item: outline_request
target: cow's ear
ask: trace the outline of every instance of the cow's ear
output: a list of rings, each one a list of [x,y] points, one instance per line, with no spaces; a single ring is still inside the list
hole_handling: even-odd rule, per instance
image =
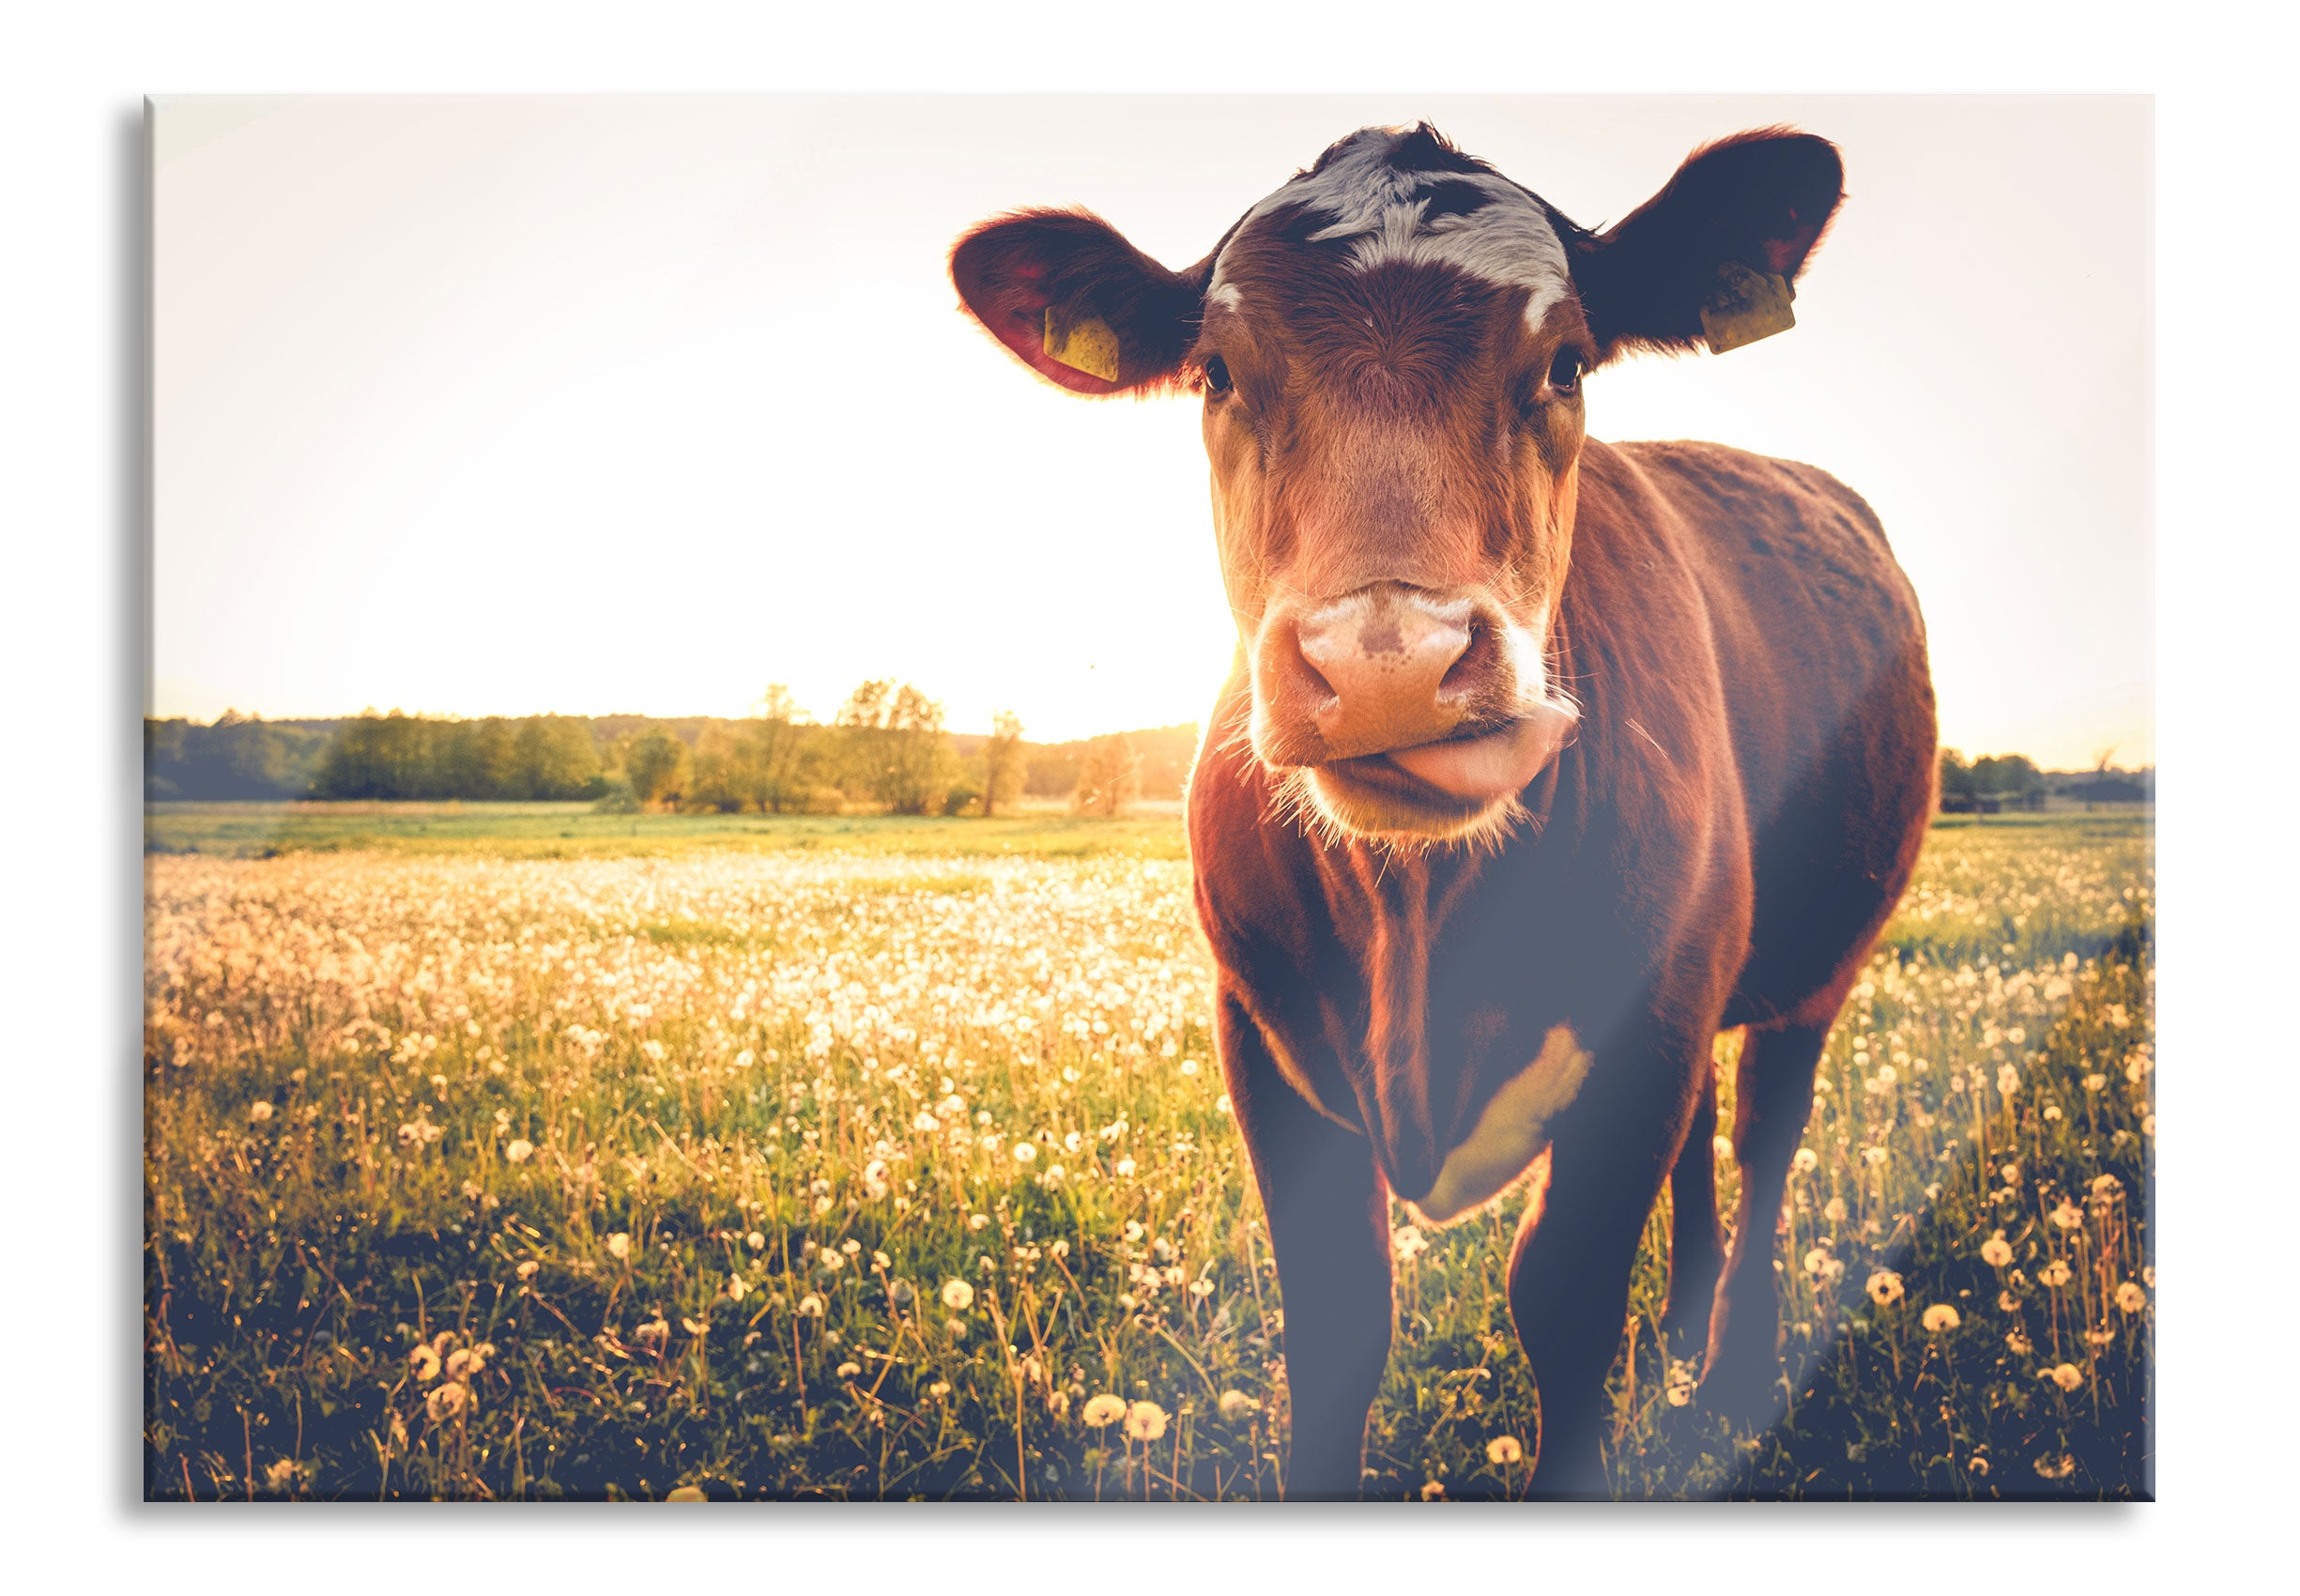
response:
[[[1137,250],[1103,220],[1082,211],[1032,210],[990,221],[965,235],[953,249],[949,270],[965,307],[997,339],[1039,375],[1076,393],[1097,395],[1152,391],[1176,383],[1198,330],[1212,255],[1186,272],[1172,271]]]
[[[1842,200],[1842,164],[1834,146],[1823,139],[1780,128],[1736,134],[1694,152],[1663,190],[1608,231],[1584,239],[1573,262],[1573,276],[1592,334],[1605,359],[1633,347],[1682,349],[1704,345],[1722,353],[1795,324],[1789,306],[1795,280]]]

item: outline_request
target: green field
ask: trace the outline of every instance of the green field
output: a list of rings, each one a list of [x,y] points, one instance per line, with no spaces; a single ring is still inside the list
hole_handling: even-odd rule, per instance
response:
[[[1034,816],[996,821],[601,816],[568,806],[157,806],[147,819],[146,1484],[152,1497],[1018,1497],[1260,1498],[1273,1495],[1287,1408],[1274,1272],[1207,1036],[1210,967],[1194,926],[1179,821]],[[1938,828],[1913,890],[1832,1038],[1778,1252],[1797,1401],[1783,1424],[1753,1437],[1705,1415],[1689,1348],[1657,1341],[1661,1262],[1649,1247],[1634,1289],[1609,1459],[1620,1496],[2135,1496],[2152,1491],[2153,839],[2145,818],[2045,815]],[[1398,1217],[1397,1344],[1369,1438],[1369,1496],[1465,1499],[1522,1495],[1538,1407],[1502,1296],[1517,1196],[1426,1235]]]

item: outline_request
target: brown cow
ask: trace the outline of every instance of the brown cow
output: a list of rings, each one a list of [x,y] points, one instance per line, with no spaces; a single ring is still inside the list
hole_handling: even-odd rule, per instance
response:
[[[1671,1326],[1707,1331],[1704,1400],[1760,1420],[1780,1387],[1774,1225],[1829,1026],[1912,870],[1933,798],[1936,724],[1919,607],[1868,505],[1820,469],[1694,442],[1609,445],[1585,437],[1582,376],[1631,349],[1726,348],[1789,325],[1790,287],[1843,196],[1832,146],[1784,129],[1744,133],[1696,151],[1656,197],[1604,232],[1590,232],[1426,128],[1358,131],[1250,210],[1195,267],[1169,271],[1087,213],[1032,210],[988,223],[958,243],[951,270],[966,307],[1036,372],[1076,393],[1200,391],[1221,562],[1242,644],[1190,782],[1189,824],[1201,919],[1218,960],[1221,1064],[1259,1184],[1281,1282],[1293,1422],[1289,1495],[1353,1496],[1391,1332],[1390,1196],[1436,1224],[1486,1204],[1528,1173],[1535,1186],[1510,1262],[1510,1307],[1541,1399],[1537,1492],[1602,1495],[1600,1417],[1643,1227],[1665,1179],[1673,1186]],[[1743,1182],[1731,1258],[1724,1258],[1712,1179],[1712,1037],[1743,1025],[1734,1131]]]

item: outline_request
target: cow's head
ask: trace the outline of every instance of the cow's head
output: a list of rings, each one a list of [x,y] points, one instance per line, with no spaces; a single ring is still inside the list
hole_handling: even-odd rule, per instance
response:
[[[1841,198],[1841,164],[1827,141],[1777,129],[1743,134],[1697,150],[1655,197],[1603,233],[1588,231],[1425,127],[1355,132],[1250,210],[1195,267],[1170,271],[1082,211],[1029,211],[989,222],[958,241],[950,268],[967,309],[1038,375],[1080,395],[1188,390],[1201,394],[1221,566],[1251,672],[1253,751],[1309,808],[1343,833],[1407,842],[1492,836],[1518,812],[1518,795],[1571,738],[1576,710],[1552,668],[1550,642],[1573,535],[1585,374],[1631,348],[1725,347],[1786,325],[1788,289]]]

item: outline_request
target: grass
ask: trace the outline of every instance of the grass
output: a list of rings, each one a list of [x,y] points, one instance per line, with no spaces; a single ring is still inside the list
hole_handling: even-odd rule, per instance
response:
[[[483,854],[491,857],[562,859],[681,856],[702,852],[853,852],[968,858],[999,856],[1183,858],[1182,830],[1173,814],[1146,814],[1112,822],[1043,807],[985,821],[872,816],[606,814],[580,803],[152,803],[146,806],[146,853],[268,858],[294,852],[358,851],[406,855]]]
[[[183,806],[155,811],[148,873],[146,1490],[154,1497],[1254,1497],[1273,1495],[1287,1408],[1273,1268],[1205,1029],[1209,984],[1177,822],[637,819],[554,810],[346,813]],[[1657,1340],[1665,1213],[1657,1211],[1633,1291],[1609,1460],[1621,1496],[2135,1496],[2152,1490],[2153,852],[2145,820],[2052,816],[1937,829],[1909,900],[1833,1036],[1778,1251],[1797,1402],[1769,1433],[1740,1435],[1688,1401],[1692,1350]],[[1439,1234],[1398,1228],[1397,1346],[1369,1435],[1369,1496],[1520,1495],[1538,1407],[1502,1296],[1515,1195]]]

